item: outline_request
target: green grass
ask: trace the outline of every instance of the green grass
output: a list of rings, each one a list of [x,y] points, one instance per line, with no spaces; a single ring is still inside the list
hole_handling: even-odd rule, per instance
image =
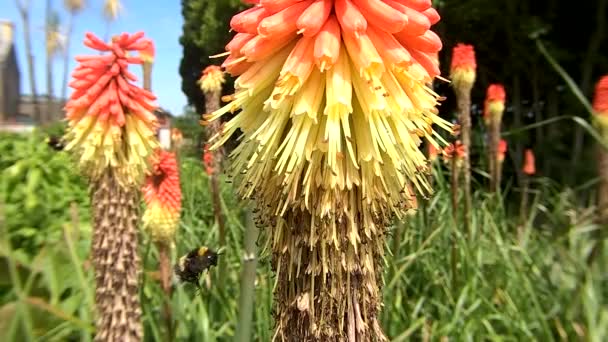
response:
[[[593,207],[579,204],[589,189],[568,190],[541,178],[532,182],[531,210],[521,240],[517,234],[519,222],[516,188],[505,194],[506,202],[481,191],[476,192],[470,234],[465,234],[461,225],[453,222],[446,176],[438,172],[435,196],[422,203],[417,214],[393,227],[386,246],[392,251],[385,257],[384,289],[385,305],[380,316],[386,332],[394,341],[419,340],[439,340],[446,335],[452,340],[530,341],[573,340],[608,341],[608,280],[606,247],[591,268],[586,263],[597,227],[593,222]],[[87,261],[91,234],[85,186],[73,177],[68,156],[46,149],[37,137],[26,143],[36,147],[35,161],[25,152],[16,157],[14,152],[0,155],[4,172],[20,162],[28,166],[28,174],[37,169],[44,174],[50,160],[57,160],[53,173],[66,173],[60,177],[44,177],[46,186],[35,196],[45,196],[35,221],[10,214],[27,205],[25,200],[7,202],[14,190],[28,185],[15,183],[9,188],[3,175],[0,200],[0,340],[9,341],[27,339],[42,341],[68,340],[91,341],[93,332],[93,276]],[[224,210],[227,215],[227,243],[221,268],[214,268],[204,280],[204,289],[198,296],[189,285],[175,284],[172,298],[166,298],[151,273],[157,270],[157,249],[143,236],[141,248],[145,269],[141,293],[146,341],[167,341],[162,306],[168,300],[172,310],[177,341],[224,341],[232,339],[237,323],[244,222],[244,207],[233,197],[231,184],[222,183]],[[185,158],[181,161],[183,197],[182,219],[173,254],[174,258],[201,244],[217,246],[217,228],[214,223],[208,179],[204,173],[200,160]],[[273,324],[271,317],[273,277],[269,268],[268,256],[262,252],[258,263],[253,321],[254,341],[271,341]],[[12,151],[21,140],[0,139],[0,146]],[[23,237],[22,227],[34,228],[34,234]],[[60,203],[45,203],[55,198],[68,198]],[[71,202],[77,203],[78,210],[70,214]],[[220,271],[223,275],[222,284],[218,284]]]

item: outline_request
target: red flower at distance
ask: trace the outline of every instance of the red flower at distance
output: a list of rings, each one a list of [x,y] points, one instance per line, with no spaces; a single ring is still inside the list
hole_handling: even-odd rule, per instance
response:
[[[523,172],[528,175],[533,175],[536,173],[535,164],[535,157],[533,151],[530,149],[526,149],[525,152],[525,159],[524,163]]]
[[[225,82],[224,73],[219,66],[214,65],[210,65],[205,68],[202,73],[201,77],[198,82],[201,89],[204,93],[213,92],[217,92],[221,91],[223,82]]]
[[[181,193],[178,164],[174,153],[158,149],[155,156],[152,171],[146,178],[145,184],[143,188],[143,195],[146,205],[146,209],[142,217],[143,226],[150,234],[153,240],[170,244],[173,240],[180,219],[181,203]]]
[[[464,150],[464,146],[459,139],[457,141],[451,144],[444,148],[443,153],[444,158],[448,160],[452,159],[455,156],[457,160],[459,160],[463,158],[465,153]]]
[[[213,152],[209,150],[209,146],[205,143],[204,148],[203,160],[205,167],[206,172],[208,175],[212,175],[214,171],[214,163]]]
[[[595,88],[595,92],[593,102],[593,108],[598,115],[608,116],[608,75],[605,75],[598,81]]]
[[[507,151],[507,142],[505,139],[501,139],[498,144],[497,157],[498,161],[500,162],[504,161],[505,155]]]
[[[605,75],[598,81],[595,88],[595,92],[593,100],[593,109],[595,113],[595,122],[598,126],[604,139],[608,141],[608,75]]]
[[[453,48],[452,55],[450,76],[454,85],[458,89],[471,91],[470,90],[475,81],[476,75],[476,61],[474,47],[467,44],[459,43]]]
[[[120,183],[125,184],[140,181],[148,167],[147,158],[159,144],[155,137],[157,122],[153,112],[157,106],[153,101],[157,98],[150,92],[133,84],[138,78],[127,69],[130,64],[142,64],[142,57],[130,55],[129,51],[141,51],[149,48],[150,40],[143,39],[144,33],[140,32],[132,35],[125,33],[114,37],[110,43],[104,42],[91,33],[87,33],[83,44],[104,54],[75,57],[79,63],[72,75],[73,79],[69,84],[74,90],[65,107],[66,115],[69,125],[66,136],[68,143],[66,150],[73,150],[79,157],[81,166],[90,177],[97,178],[108,168],[113,168]]]
[[[492,84],[487,88],[486,98],[484,104],[484,121],[488,125],[491,119],[501,120],[505,107],[506,93],[503,84]]]

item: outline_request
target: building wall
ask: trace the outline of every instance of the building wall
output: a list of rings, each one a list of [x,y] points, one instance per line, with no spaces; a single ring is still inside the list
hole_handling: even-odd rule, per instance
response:
[[[20,73],[16,55],[15,47],[13,39],[14,35],[14,25],[11,21],[0,20],[0,47],[3,51],[0,51],[0,121],[11,122],[19,114],[20,92]]]
[[[4,97],[5,113],[12,115],[17,115],[19,111],[20,93],[20,74],[17,62],[14,46],[13,46],[5,63],[3,72],[4,84],[3,89]]]

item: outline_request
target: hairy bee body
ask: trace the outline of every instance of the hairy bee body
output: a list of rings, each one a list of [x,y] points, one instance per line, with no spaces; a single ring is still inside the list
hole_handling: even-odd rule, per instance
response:
[[[218,254],[214,251],[206,247],[201,247],[193,250],[180,258],[178,263],[174,267],[175,273],[181,282],[194,284],[198,287],[201,274],[212,266],[217,266]]]
[[[61,137],[53,136],[49,136],[46,140],[47,145],[51,148],[57,151],[60,151],[64,149],[65,145],[64,141]]]

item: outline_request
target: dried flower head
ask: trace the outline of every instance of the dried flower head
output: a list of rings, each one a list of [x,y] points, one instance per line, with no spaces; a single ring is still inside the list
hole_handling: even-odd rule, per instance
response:
[[[201,77],[198,82],[201,88],[204,93],[215,92],[220,92],[222,88],[222,84],[225,82],[224,73],[219,66],[214,65],[210,65],[205,68],[202,73]]]
[[[467,44],[459,43],[453,48],[452,55],[450,77],[455,88],[462,91],[470,91],[476,79],[476,61],[474,47]]]
[[[91,33],[86,34],[85,45],[106,54],[75,57],[79,64],[72,74],[73,79],[70,85],[74,90],[65,108],[69,126],[66,134],[67,150],[73,150],[78,157],[80,165],[88,176],[95,180],[108,168],[112,169],[121,184],[138,184],[148,167],[147,159],[149,155],[158,145],[155,135],[156,125],[156,118],[151,112],[156,108],[155,97],[152,93],[133,84],[138,78],[128,70],[129,64],[142,64],[141,57],[129,56],[129,51],[140,51],[148,46],[141,32],[131,35],[125,33],[113,38],[112,43],[105,43]]]
[[[162,242],[168,244],[172,243],[179,223],[181,207],[181,193],[178,164],[174,153],[165,151],[159,149],[154,156],[153,167],[149,175],[147,175],[143,191],[143,195],[146,207],[142,220],[144,229],[148,231],[153,241]]]
[[[526,148],[525,153],[523,172],[528,175],[533,175],[536,173],[535,164],[535,157],[533,152],[531,149],[527,149]]]

